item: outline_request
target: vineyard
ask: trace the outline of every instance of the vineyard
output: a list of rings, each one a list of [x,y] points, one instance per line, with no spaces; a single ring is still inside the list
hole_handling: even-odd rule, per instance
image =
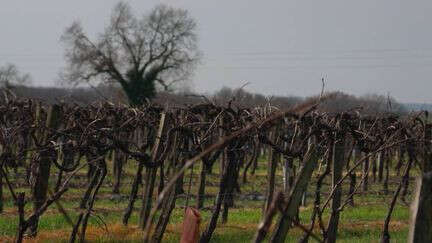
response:
[[[401,116],[395,114],[363,115],[360,108],[338,113],[323,112],[318,109],[325,96],[290,107],[274,107],[270,105],[253,108],[241,108],[232,103],[217,105],[210,102],[184,107],[166,107],[147,105],[137,108],[105,103],[82,106],[69,103],[50,105],[27,99],[5,99],[0,106],[1,115],[0,126],[0,241],[7,242],[230,242],[432,242],[432,126],[426,112]]]

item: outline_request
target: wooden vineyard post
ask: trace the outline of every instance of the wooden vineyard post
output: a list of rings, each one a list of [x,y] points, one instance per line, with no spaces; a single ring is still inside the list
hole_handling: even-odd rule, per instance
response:
[[[418,178],[417,187],[415,198],[412,205],[412,218],[408,241],[411,243],[432,242],[432,153],[430,152],[431,146],[431,127],[427,125],[424,137],[425,142],[425,146],[423,155],[422,168],[422,174],[420,178]]]
[[[318,154],[315,148],[315,145],[311,144],[308,152],[304,158],[303,165],[300,171],[295,183],[292,188],[289,196],[288,201],[283,207],[283,213],[280,217],[274,231],[271,242],[276,243],[281,243],[285,242],[286,237],[290,227],[295,219],[299,207],[301,202],[301,198],[303,194],[306,189],[311,178],[313,172],[317,165],[318,161]]]
[[[383,178],[384,165],[386,157],[385,159],[385,152],[381,151],[382,152],[378,152],[377,156],[378,164],[378,181],[381,182],[382,182]]]
[[[162,242],[165,231],[170,219],[172,212],[175,208],[177,193],[175,187],[173,187],[167,192],[168,196],[166,196],[163,200],[161,207],[160,215],[158,219],[150,242]],[[179,148],[179,142],[182,142],[181,136],[177,132],[174,136],[174,140],[172,144],[171,143],[172,148],[171,155],[171,162],[173,166],[173,170],[172,173],[175,174],[178,170],[176,166],[180,157],[180,152],[176,149]]]
[[[425,173],[418,179],[417,188],[415,199],[413,202],[412,211],[412,220],[410,226],[409,238],[409,242],[414,243],[428,242],[432,242],[432,171],[427,172],[429,173]]]

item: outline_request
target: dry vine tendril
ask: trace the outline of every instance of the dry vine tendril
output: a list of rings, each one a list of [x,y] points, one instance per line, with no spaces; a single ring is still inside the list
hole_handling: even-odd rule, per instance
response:
[[[321,242],[336,242],[340,216],[346,207],[355,205],[357,193],[368,191],[371,183],[382,183],[382,194],[390,194],[389,183],[390,169],[401,175],[389,206],[387,217],[383,221],[382,242],[390,242],[389,224],[397,199],[406,200],[410,171],[420,169],[419,192],[414,202],[416,218],[412,224],[412,240],[425,240],[431,223],[424,218],[431,206],[425,193],[431,189],[431,126],[423,114],[414,114],[408,117],[399,117],[395,115],[362,116],[352,111],[333,114],[318,111],[316,103],[304,103],[284,111],[275,110],[270,107],[247,109],[219,106],[209,103],[182,108],[165,109],[154,105],[131,108],[104,103],[85,107],[71,104],[45,105],[32,100],[11,99],[0,105],[1,116],[0,123],[0,176],[15,204],[19,223],[14,241],[21,243],[25,235],[36,236],[40,219],[51,205],[55,204],[71,225],[70,242],[85,242],[89,219],[94,216],[103,221],[94,211],[102,187],[107,184],[107,174],[113,174],[112,192],[117,195],[122,187],[128,186],[127,206],[121,220],[126,226],[135,208],[139,208],[139,224],[144,242],[158,242],[162,240],[174,208],[183,205],[176,200],[186,193],[188,206],[190,198],[195,197],[195,208],[204,209],[206,193],[206,183],[214,167],[219,167],[218,191],[212,207],[211,215],[200,238],[200,242],[210,242],[220,217],[223,224],[229,221],[229,215],[250,176],[255,173],[260,155],[268,156],[267,167],[266,196],[263,203],[263,217],[253,241],[260,242],[269,236],[273,242],[284,242],[290,229],[297,226],[303,233],[301,242],[307,242],[310,237]],[[80,180],[79,172],[87,171],[85,189],[80,197],[78,215],[72,219],[61,205],[61,201]],[[311,220],[306,223],[299,221],[299,206],[306,205],[307,191],[314,186]],[[194,164],[201,164],[201,170],[189,175],[189,184],[197,176],[196,195],[191,195],[191,189],[184,190],[183,177]],[[122,184],[125,163],[136,163],[132,184]],[[282,188],[278,188],[276,173],[278,166],[283,163],[285,180]],[[29,202],[33,203],[32,212],[25,212],[24,207]],[[31,196],[18,191],[22,187],[31,189]],[[324,180],[330,184],[327,192],[323,192]],[[395,169],[390,163],[395,157],[397,162]],[[346,183],[349,188],[347,193],[341,189]],[[326,223],[323,218],[326,211],[329,219]],[[15,177],[22,171],[26,176]],[[1,206],[5,199],[0,195]],[[112,171],[108,163],[113,162]]]

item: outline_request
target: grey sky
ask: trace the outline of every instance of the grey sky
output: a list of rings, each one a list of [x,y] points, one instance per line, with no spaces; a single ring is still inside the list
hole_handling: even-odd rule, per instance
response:
[[[327,90],[339,90],[358,95],[369,93],[390,94],[404,102],[432,102],[432,0],[408,0],[331,0],[323,1],[301,0],[217,0],[169,0],[161,2],[188,9],[199,25],[200,46],[204,54],[203,64],[199,66],[193,79],[195,91],[212,92],[224,86],[239,87],[248,82],[247,90],[267,94],[304,96],[319,93],[321,76],[327,78]],[[0,65],[9,62],[17,64],[21,70],[32,73],[35,85],[53,85],[63,64],[63,49],[58,39],[65,28],[74,20],[80,20],[88,33],[94,35],[103,28],[117,0],[85,0],[64,1],[54,0],[32,1],[14,1],[0,0]],[[129,1],[135,12],[139,14],[147,11],[160,1]]]

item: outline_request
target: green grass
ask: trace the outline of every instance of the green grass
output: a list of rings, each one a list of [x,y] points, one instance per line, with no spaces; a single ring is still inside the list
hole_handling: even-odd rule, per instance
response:
[[[355,207],[348,206],[341,212],[338,235],[338,242],[379,242],[383,222],[387,214],[388,206],[399,179],[392,173],[390,188],[391,193],[384,195],[380,192],[382,187],[379,183],[372,183],[371,177],[369,192],[359,194],[354,197]],[[135,210],[131,217],[129,227],[120,226],[123,211],[127,204],[127,200],[117,201],[110,200],[112,180],[112,175],[108,174],[105,182],[99,193],[94,208],[94,217],[90,218],[88,233],[90,242],[116,242],[120,241],[139,242],[141,237],[140,232],[137,228],[138,216],[141,200],[137,200],[135,204]],[[257,226],[261,219],[263,201],[241,200],[238,197],[235,201],[235,207],[230,209],[228,223],[223,225],[219,222],[211,242],[250,242],[254,237]],[[40,218],[38,242],[61,242],[66,241],[71,231],[71,227],[57,210],[53,204],[46,213]],[[16,210],[6,186],[4,187],[5,205],[5,212],[0,215],[0,242],[12,240],[17,230],[17,219]],[[398,202],[394,210],[390,227],[391,242],[406,242],[410,216],[408,207]],[[74,221],[78,214],[77,210],[80,199],[85,191],[85,169],[80,174],[80,179],[72,179],[72,185],[78,185],[70,189],[60,202]],[[165,234],[163,242],[179,242],[183,212],[181,206],[185,206],[187,200],[182,197],[177,200],[168,229]],[[258,192],[265,194],[267,168],[265,162],[261,161],[255,175],[248,177],[248,182],[240,187],[243,194]],[[205,206],[210,207],[213,203],[215,195],[218,191],[219,169],[216,165],[213,171],[214,174],[208,176],[208,183],[206,193],[213,196],[205,200]],[[128,195],[136,167],[134,161],[130,161],[125,168],[126,174],[123,178],[122,195]],[[311,203],[313,202],[312,193],[314,189],[315,176],[309,189],[308,205],[301,209],[300,218],[302,223],[307,225],[312,214]],[[300,229],[295,228],[290,231],[286,242],[296,242],[303,233]],[[202,218],[201,230],[204,230],[211,216],[211,212],[207,210],[201,210]],[[195,166],[191,194],[195,194],[197,190],[199,167]],[[326,198],[329,191],[329,181],[326,181],[322,189],[322,203]],[[278,189],[282,187],[281,169],[276,177]],[[32,206],[30,202],[26,206],[26,216],[30,215]],[[328,210],[326,209],[323,220],[326,225],[329,215]],[[19,188],[29,197],[31,192],[26,188]],[[192,196],[189,200],[189,205],[194,205],[195,200]],[[185,184],[189,181],[190,174],[185,174]],[[342,186],[346,197],[347,182]],[[315,228],[314,232],[320,236],[319,228]],[[55,180],[50,180],[51,186],[54,187]],[[109,227],[106,233],[104,224]],[[11,174],[11,179],[15,184],[15,180]],[[411,192],[414,183],[410,185]]]

